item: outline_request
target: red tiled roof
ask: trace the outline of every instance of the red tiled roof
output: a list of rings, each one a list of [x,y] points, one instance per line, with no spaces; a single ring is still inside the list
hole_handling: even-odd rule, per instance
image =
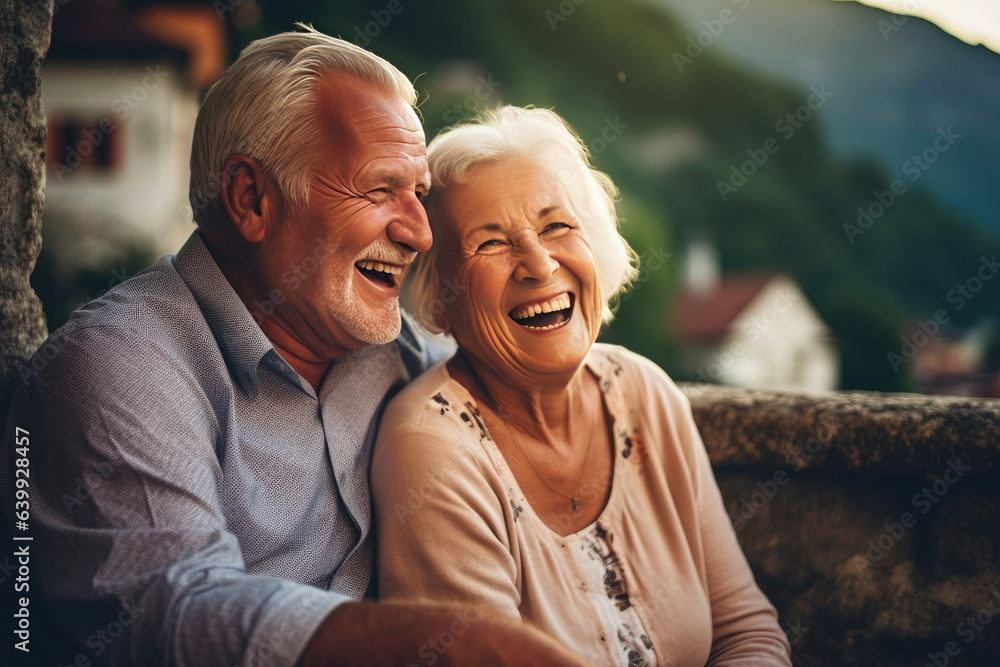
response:
[[[204,1],[184,0],[158,0],[154,2],[132,3],[103,2],[99,0],[76,0],[58,3],[53,21],[51,44],[46,61],[135,61],[168,58],[182,64],[188,84],[207,89],[225,68],[228,48],[226,25],[214,8]]]
[[[673,318],[676,330],[683,340],[712,341],[723,337],[733,321],[774,277],[774,272],[765,274],[731,274],[710,291],[698,294],[687,292],[680,294],[673,312]]]

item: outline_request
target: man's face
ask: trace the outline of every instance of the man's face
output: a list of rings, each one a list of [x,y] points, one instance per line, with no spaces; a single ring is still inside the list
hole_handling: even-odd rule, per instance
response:
[[[400,325],[398,298],[401,274],[417,253],[430,249],[431,234],[421,200],[430,184],[423,131],[415,112],[404,101],[388,99],[370,84],[341,74],[327,76],[317,92],[319,131],[315,139],[322,151],[311,172],[309,202],[297,211],[285,205],[263,243],[264,270],[269,287],[281,289],[287,300],[274,310],[311,353],[327,359],[371,343],[386,343],[398,336]]]

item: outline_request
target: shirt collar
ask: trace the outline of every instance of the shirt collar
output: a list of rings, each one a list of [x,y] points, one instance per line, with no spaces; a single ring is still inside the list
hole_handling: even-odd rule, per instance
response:
[[[283,376],[309,394],[315,396],[314,390],[287,362],[275,349],[253,318],[222,272],[207,248],[199,232],[195,230],[175,257],[175,268],[194,296],[218,345],[232,376],[245,392],[253,399],[257,396],[259,389],[258,367],[262,361],[273,371]],[[408,314],[402,311],[401,331],[395,342],[399,346],[403,361],[411,377],[416,375],[437,358],[430,354],[411,322]],[[439,357],[450,356],[452,346],[443,346]]]
[[[272,344],[255,321],[224,275],[205,245],[199,232],[195,231],[177,254],[174,262],[177,271],[192,293],[217,343],[232,376],[239,385],[252,399],[259,393],[258,367],[262,360],[270,368],[301,388],[304,382],[290,365],[277,353]]]

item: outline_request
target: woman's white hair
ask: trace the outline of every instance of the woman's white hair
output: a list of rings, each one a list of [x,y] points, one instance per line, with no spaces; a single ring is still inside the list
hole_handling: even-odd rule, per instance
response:
[[[191,177],[189,195],[195,222],[207,227],[227,219],[220,191],[222,172],[232,155],[242,154],[255,158],[277,182],[283,194],[293,206],[304,206],[308,200],[310,168],[318,157],[316,136],[318,129],[315,93],[324,76],[332,72],[345,72],[374,85],[392,99],[399,99],[414,107],[418,95],[407,77],[385,60],[353,44],[321,33],[306,25],[296,24],[304,31],[282,33],[251,42],[209,90],[200,108],[195,127],[190,164]]]
[[[613,306],[618,296],[628,288],[637,274],[637,256],[619,232],[614,202],[619,193],[609,176],[593,168],[589,161],[589,151],[574,130],[555,112],[545,109],[505,106],[482,113],[476,121],[454,127],[439,134],[428,146],[427,151],[433,186],[424,201],[433,227],[437,207],[451,185],[463,183],[477,166],[515,158],[527,158],[552,171],[568,191],[573,215],[577,218],[593,252],[598,282],[604,302],[602,320],[606,323],[613,319]],[[429,331],[439,334],[444,329],[435,317],[444,310],[445,297],[435,269],[435,249],[421,255],[408,270],[403,282],[401,297],[404,306],[418,322]]]

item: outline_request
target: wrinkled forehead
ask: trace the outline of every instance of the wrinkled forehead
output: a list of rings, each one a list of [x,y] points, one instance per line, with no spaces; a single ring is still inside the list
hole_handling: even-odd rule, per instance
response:
[[[571,192],[556,167],[528,158],[509,158],[480,165],[472,169],[452,185],[432,191],[432,199],[428,208],[428,216],[437,241],[447,245],[449,241],[458,242],[480,229],[513,231],[517,227],[531,226],[558,211],[571,218],[578,217]]]
[[[530,156],[517,156],[485,163],[472,168],[456,183],[442,192],[444,198],[456,204],[471,203],[484,215],[505,210],[518,210],[531,214],[555,206],[571,206],[573,193],[579,182],[578,176],[563,168],[560,164]],[[476,202],[467,202],[472,197],[477,198]]]
[[[318,88],[316,99],[320,127],[324,133],[347,153],[354,153],[369,147],[380,145],[416,157],[425,155],[425,136],[418,117],[406,101],[396,98],[381,90],[374,84],[345,73],[336,73],[325,76]]]

